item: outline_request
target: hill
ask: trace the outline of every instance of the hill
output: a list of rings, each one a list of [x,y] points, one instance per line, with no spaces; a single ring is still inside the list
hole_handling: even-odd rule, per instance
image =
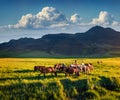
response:
[[[60,57],[66,56],[71,57],[94,57],[113,56],[120,56],[120,32],[118,32],[110,28],[105,28],[98,26],[96,26],[83,33],[70,34],[66,33],[54,34],[49,34],[45,35],[41,38],[37,39],[29,38],[23,38],[16,40],[11,40],[8,42],[0,44],[0,57]]]

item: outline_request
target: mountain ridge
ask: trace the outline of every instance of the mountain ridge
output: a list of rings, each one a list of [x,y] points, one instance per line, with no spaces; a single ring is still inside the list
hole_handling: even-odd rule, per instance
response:
[[[31,38],[21,38],[17,40],[11,40],[8,42],[0,44],[0,57],[14,57],[18,57],[22,55],[22,53],[35,52],[37,51],[37,54],[39,51],[39,57],[46,56],[44,55],[41,56],[41,52],[45,52],[43,53],[48,54],[47,56],[63,56],[79,56],[79,57],[83,56],[87,57],[88,56],[94,56],[92,57],[101,56],[120,56],[120,32],[118,32],[110,28],[104,28],[100,26],[96,26],[83,33],[70,34],[68,33],[50,34],[45,35],[42,37],[37,39]],[[33,57],[34,55],[34,53],[33,54],[29,57]],[[11,55],[9,56],[10,55],[6,53],[11,53]],[[27,57],[26,55],[25,57]]]

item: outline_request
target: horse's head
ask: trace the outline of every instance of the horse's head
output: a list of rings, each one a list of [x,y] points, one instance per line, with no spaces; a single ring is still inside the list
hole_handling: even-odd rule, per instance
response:
[[[61,64],[55,64],[54,67],[56,70],[60,70],[61,66]]]
[[[90,69],[93,70],[93,66],[92,63],[90,63],[88,64]]]
[[[34,71],[37,71],[37,66],[34,66]]]

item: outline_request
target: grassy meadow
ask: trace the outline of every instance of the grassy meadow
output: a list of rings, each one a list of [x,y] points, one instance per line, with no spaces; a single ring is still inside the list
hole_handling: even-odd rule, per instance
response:
[[[89,59],[85,58],[74,58],[76,59],[68,58],[64,59],[44,58],[0,58],[0,100],[120,100],[120,58],[104,58],[96,59],[98,58],[93,59],[93,58]],[[71,65],[69,64],[74,63],[74,60],[77,60],[80,65],[82,62],[89,63],[89,62],[93,64],[94,68],[94,70],[90,72],[90,74],[81,73],[80,76],[77,76],[73,75],[65,77],[65,73],[58,73],[57,77],[53,76],[50,74],[46,74],[46,78],[42,75],[39,76],[39,71],[35,72],[33,70],[35,65],[52,66],[52,67],[57,63],[64,63],[67,65]],[[97,61],[103,62],[98,64]]]

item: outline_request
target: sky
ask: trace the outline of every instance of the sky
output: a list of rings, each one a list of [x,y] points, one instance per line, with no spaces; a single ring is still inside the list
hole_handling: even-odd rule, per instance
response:
[[[5,42],[7,42],[12,39],[17,39],[26,37],[39,38],[46,34],[67,33],[72,33],[72,34],[80,32],[84,32],[91,28],[92,27],[98,25],[105,27],[110,27],[118,31],[120,31],[120,0],[0,0],[0,43]]]

